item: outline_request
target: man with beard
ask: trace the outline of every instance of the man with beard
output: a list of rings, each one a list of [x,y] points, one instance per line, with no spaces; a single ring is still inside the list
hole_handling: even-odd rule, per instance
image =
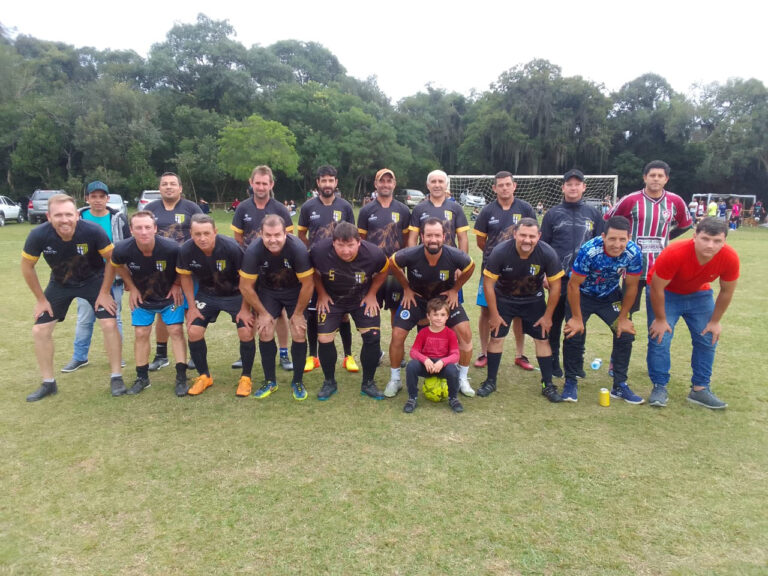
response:
[[[428,197],[413,209],[409,231],[408,246],[416,246],[424,223],[431,218],[436,218],[443,222],[445,230],[445,245],[459,248],[463,252],[468,253],[468,242],[467,233],[469,226],[462,207],[456,202],[449,200],[449,180],[447,174],[440,170],[434,170],[428,174],[427,179]]]
[[[244,254],[240,272],[240,293],[256,312],[255,329],[259,336],[259,347],[266,383],[253,394],[258,398],[265,398],[278,389],[275,366],[276,347],[274,340],[275,325],[284,312],[289,315],[292,339],[291,353],[294,360],[292,387],[294,399],[301,401],[308,395],[303,384],[303,371],[307,348],[305,335],[306,325],[304,314],[314,289],[313,271],[305,245],[297,238],[287,233],[284,222],[279,216],[272,214],[263,218],[261,236],[251,244]]]
[[[534,339],[538,364],[541,371],[542,393],[550,402],[562,402],[556,386],[552,382],[552,355],[547,336],[552,323],[552,314],[559,298],[560,284],[559,280],[564,274],[554,250],[547,243],[539,242],[540,234],[538,222],[532,218],[523,218],[517,225],[513,239],[502,242],[491,252],[484,273],[484,290],[489,310],[489,325],[491,332],[491,339],[488,346],[488,377],[477,390],[477,396],[486,397],[497,390],[497,377],[502,355],[504,339],[509,329],[509,322],[516,317],[521,317],[524,331]],[[549,299],[544,299],[544,277],[549,283]]]
[[[355,225],[353,207],[345,200],[335,194],[338,186],[337,171],[333,166],[325,165],[318,168],[316,182],[318,195],[310,199],[301,206],[298,222],[298,236],[310,250],[322,239],[332,240],[335,224],[345,221]],[[309,355],[306,360],[304,371],[309,372],[320,366],[317,350],[317,319],[315,303],[316,297],[310,302],[307,324],[307,335],[309,346]],[[352,355],[352,338],[349,317],[345,315],[339,327],[344,353],[343,366],[350,372],[358,372],[359,369]]]
[[[363,375],[361,389],[361,394],[378,400],[384,398],[374,381],[375,373],[380,356],[380,316],[376,294],[386,279],[389,261],[383,251],[372,243],[362,240],[355,226],[347,222],[340,222],[334,227],[332,239],[318,240],[309,254],[314,268],[317,304],[319,354],[325,380],[318,394],[318,400],[326,400],[336,393],[335,368],[337,353],[334,343],[334,337],[344,315],[348,314],[353,318],[362,338],[361,362]]]
[[[409,247],[395,253],[391,258],[394,274],[403,287],[403,299],[394,319],[389,351],[392,368],[391,378],[384,393],[393,398],[402,387],[399,370],[393,367],[399,366],[404,355],[404,345],[408,332],[416,326],[422,327],[427,325],[427,303],[431,298],[441,297],[447,300],[450,310],[446,326],[454,330],[458,338],[460,355],[459,362],[459,390],[467,396],[474,396],[466,375],[472,352],[472,336],[468,316],[459,301],[459,291],[468,280],[474,270],[474,263],[469,255],[456,248],[445,245],[445,226],[443,220],[429,217],[422,226],[421,241],[422,245]],[[407,274],[402,271],[407,269]]]

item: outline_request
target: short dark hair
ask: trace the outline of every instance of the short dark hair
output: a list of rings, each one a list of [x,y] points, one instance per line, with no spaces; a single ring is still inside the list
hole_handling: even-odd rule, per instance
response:
[[[129,224],[132,225],[135,218],[140,217],[150,217],[156,225],[156,216],[151,212],[147,210],[140,210],[130,216],[129,220]]]
[[[285,232],[286,227],[285,223],[279,215],[275,214],[269,214],[264,217],[261,223],[260,229],[267,227],[281,226]]]
[[[437,297],[430,299],[427,303],[426,310],[427,314],[442,309],[447,309],[450,313],[450,307],[446,299],[442,297]]]
[[[643,172],[643,176],[645,176],[653,169],[663,169],[666,175],[669,176],[671,169],[669,165],[665,162],[661,160],[654,160],[645,165]]]
[[[347,241],[354,239],[360,240],[360,235],[357,227],[349,222],[341,221],[336,224],[333,229],[333,240]]]
[[[495,174],[494,179],[494,184],[499,183],[497,182],[502,179],[511,178],[514,182],[514,177],[512,173],[508,171],[500,171]]]
[[[330,165],[324,165],[319,167],[317,171],[316,179],[319,179],[324,176],[331,176],[335,178],[339,176],[336,168]]]
[[[445,235],[445,225],[443,221],[438,218],[434,217],[430,217],[422,223],[420,229],[422,233],[427,225],[440,225]]]
[[[538,221],[536,219],[528,217],[524,217],[519,221],[515,227],[515,231],[516,231],[523,226],[540,228]]]
[[[631,224],[629,220],[623,216],[617,215],[613,216],[606,221],[604,225],[604,232],[606,235],[609,229],[622,230],[627,232],[631,234]]]
[[[695,233],[703,233],[709,236],[717,236],[721,234],[728,235],[728,225],[725,220],[714,217],[705,217],[696,224]]]
[[[163,177],[170,176],[172,176],[176,178],[179,185],[181,185],[181,181],[180,177],[176,173],[168,171],[161,174],[160,179],[161,181]]]
[[[215,221],[212,216],[206,214],[202,214],[198,213],[191,216],[190,226],[195,223],[200,224],[211,224],[215,230],[216,228]]]

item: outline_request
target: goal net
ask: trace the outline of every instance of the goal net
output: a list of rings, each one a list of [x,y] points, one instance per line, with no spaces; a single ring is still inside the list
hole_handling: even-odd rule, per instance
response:
[[[548,176],[515,176],[516,187],[515,196],[528,202],[536,209],[540,201],[544,211],[562,202],[562,175],[556,175]],[[468,196],[482,196],[487,204],[496,198],[492,188],[494,181],[494,175],[449,175],[451,196],[465,206],[472,207],[476,204]],[[600,210],[603,201],[607,196],[611,205],[616,201],[618,182],[618,175],[585,175],[586,187],[584,197],[585,201]]]

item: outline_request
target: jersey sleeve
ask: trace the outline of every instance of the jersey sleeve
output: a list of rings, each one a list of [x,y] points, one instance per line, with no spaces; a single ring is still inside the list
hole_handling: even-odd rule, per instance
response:
[[[255,281],[259,275],[259,264],[261,260],[261,252],[263,244],[261,237],[250,244],[243,255],[242,261],[240,267],[239,273],[241,277],[247,278]]]
[[[344,220],[354,225],[355,221],[354,212],[352,207],[349,203],[345,201],[344,214]]]
[[[376,270],[376,274],[381,274],[386,272],[389,266],[389,260],[383,250],[376,246],[371,243],[371,250],[373,263]]]
[[[486,265],[483,271],[483,275],[488,277],[494,280],[498,280],[501,270],[501,265],[502,255],[506,247],[507,243],[506,241],[501,243],[494,248],[486,261]]]
[[[33,229],[27,237],[22,252],[22,257],[32,262],[37,262],[42,254],[43,246],[42,235],[41,233],[45,226],[40,226],[40,227]]]
[[[241,203],[235,211],[232,222],[230,228],[235,232],[242,234],[244,231],[244,221],[243,219],[245,212],[243,203]]]
[[[360,234],[368,234],[368,221],[370,209],[368,207],[373,205],[369,203],[362,207],[359,212],[358,217],[357,227]]]
[[[677,195],[674,200],[675,206],[675,219],[679,228],[684,229],[691,227],[693,223],[692,219],[684,201]]]
[[[475,221],[474,234],[483,238],[487,237],[488,229],[487,227],[488,223],[488,216],[490,211],[483,207]]]
[[[544,243],[545,265],[545,273],[548,281],[553,281],[562,277],[565,275],[561,264],[554,249]]]
[[[176,266],[177,273],[183,275],[190,276],[192,273],[189,267],[189,259],[192,245],[194,246],[193,240],[190,239],[184,242],[179,249]]]
[[[418,205],[413,208],[410,219],[409,230],[419,232],[420,230],[419,226],[421,214],[424,210]]]
[[[629,275],[641,275],[643,271],[643,264],[642,253],[639,247],[633,241],[628,241],[627,249],[631,255],[631,260],[625,272]]]
[[[455,216],[455,229],[456,233],[465,232],[469,230],[469,226],[466,215],[460,205],[456,202],[456,208],[454,212]]]
[[[588,252],[586,245],[580,248],[573,262],[572,268],[572,272],[580,276],[587,276],[590,271]],[[642,266],[642,260],[641,262],[641,268]]]
[[[409,230],[411,219],[411,212],[408,207],[403,204],[399,205],[399,210],[401,217],[401,224],[403,231],[407,233]]]
[[[123,240],[116,244],[113,250],[110,258],[110,262],[112,266],[119,267],[127,263],[126,253],[126,249],[129,241]]]
[[[301,241],[293,242],[294,266],[294,270],[298,280],[313,275],[314,270],[311,263],[309,253],[308,251]]]
[[[632,195],[627,195],[620,199],[604,216],[604,220],[607,220],[614,216],[622,216],[630,218],[631,214],[631,201],[630,196]]]
[[[309,224],[309,209],[307,209],[307,205],[312,201],[310,200],[302,204],[299,214],[298,224],[297,226],[298,230],[308,230]]]

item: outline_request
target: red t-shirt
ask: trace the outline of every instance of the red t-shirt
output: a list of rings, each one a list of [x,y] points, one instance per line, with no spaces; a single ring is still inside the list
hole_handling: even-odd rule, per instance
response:
[[[459,361],[459,350],[457,337],[455,333],[452,329],[445,327],[439,332],[433,332],[428,326],[419,332],[410,351],[410,357],[423,363],[429,358],[435,361],[442,360],[444,365],[455,363]]]
[[[671,243],[657,258],[652,269],[648,272],[647,281],[649,285],[654,274],[665,280],[671,280],[665,289],[678,294],[690,294],[694,292],[711,289],[709,283],[720,277],[724,281],[730,282],[738,279],[740,265],[738,256],[735,250],[727,244],[706,264],[700,265],[695,254],[694,239],[689,239]]]

